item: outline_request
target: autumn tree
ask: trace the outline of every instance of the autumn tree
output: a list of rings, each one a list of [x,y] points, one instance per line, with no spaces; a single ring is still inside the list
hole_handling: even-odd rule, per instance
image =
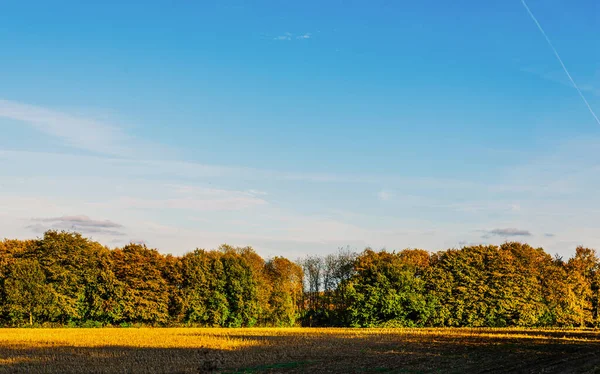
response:
[[[459,249],[453,249],[435,254],[431,257],[432,264],[426,274],[426,288],[435,302],[435,312],[431,317],[431,324],[438,326],[471,326],[475,327],[491,325],[490,319],[493,314],[493,309],[491,300],[493,288],[490,283],[492,275],[491,268],[492,264],[497,263],[498,249],[494,246],[473,246]]]
[[[567,277],[571,292],[569,299],[573,314],[575,318],[574,323],[577,326],[595,326],[598,322],[598,307],[600,268],[600,264],[597,256],[595,250],[579,246],[576,249],[575,257],[570,258],[566,265]]]
[[[111,252],[113,271],[117,280],[125,286],[120,305],[122,317],[114,322],[165,324],[169,319],[169,290],[167,281],[163,277],[163,272],[165,265],[164,258],[157,250],[148,248],[144,245],[130,244],[121,249],[117,249]]]
[[[301,267],[285,258],[281,257],[274,257],[267,262],[265,266],[265,270],[268,282],[271,286],[271,290],[269,300],[268,320],[269,324],[277,326],[290,326],[294,325],[298,317],[298,312],[299,302],[302,292],[302,283],[303,275]]]
[[[432,253],[418,249],[408,249],[396,252],[366,250],[358,254],[347,249],[321,256],[308,256],[297,264],[278,256],[265,261],[250,247],[222,246],[215,250],[196,250],[181,256],[165,255],[144,245],[132,244],[112,250],[77,233],[51,230],[36,240],[0,240],[0,323],[7,325],[40,324],[83,326],[126,324],[215,326],[226,327],[307,325],[316,326],[480,326],[598,327],[600,323],[600,261],[594,249],[578,247],[570,260],[549,256],[543,249],[516,242],[508,242],[499,246],[489,245],[471,246]]]

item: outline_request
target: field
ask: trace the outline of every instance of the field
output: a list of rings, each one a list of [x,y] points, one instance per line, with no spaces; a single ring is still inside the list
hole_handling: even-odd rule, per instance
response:
[[[267,372],[298,373],[307,372],[348,373],[353,372],[396,373],[447,372],[464,373],[489,372],[591,372],[600,372],[600,331],[591,330],[458,329],[258,329],[135,328],[107,328],[103,329],[0,329],[0,372],[57,373],[103,372],[110,373],[149,373],[164,372],[187,373],[256,373]]]

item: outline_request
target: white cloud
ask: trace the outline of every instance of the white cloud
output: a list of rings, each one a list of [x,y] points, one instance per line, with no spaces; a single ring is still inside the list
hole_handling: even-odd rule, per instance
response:
[[[284,33],[286,34],[280,35],[274,38],[274,40],[279,40],[283,41],[286,40],[291,40],[292,38],[292,34],[288,32]]]
[[[130,153],[125,143],[130,139],[122,130],[117,127],[87,118],[80,117],[40,107],[8,100],[0,99],[0,117],[18,121],[31,126],[44,133],[64,140],[68,145],[78,148],[104,154],[125,155]]]
[[[124,208],[147,209],[170,209],[200,211],[233,211],[246,209],[267,204],[265,200],[246,195],[236,191],[223,191],[223,193],[217,195],[209,194],[205,196],[162,199],[144,199],[133,197],[122,197],[110,203]]]
[[[212,188],[194,185],[167,185],[176,195],[174,198],[161,200],[149,200],[140,203],[142,207],[146,203],[153,205],[162,206],[170,208],[196,210],[200,211],[215,210],[240,210],[258,206],[267,205],[268,203],[265,199],[257,196],[265,196],[266,193],[254,190],[243,191]]]
[[[284,34],[277,36],[273,38],[274,40],[285,41],[290,41],[293,39],[300,40],[304,40],[309,39],[313,36],[312,35],[311,33],[305,33],[296,35],[289,32],[284,33]]]
[[[572,242],[589,246],[600,245],[600,237],[592,230],[577,230],[600,219],[600,195],[596,187],[600,181],[598,147],[600,139],[587,138],[564,141],[560,147],[550,147],[527,160],[526,153],[519,163],[496,172],[494,178],[439,178],[434,175],[422,177],[409,176],[302,172],[213,165],[177,160],[128,159],[115,152],[111,157],[19,151],[0,151],[0,226],[6,236],[31,237],[31,217],[75,217],[86,214],[126,225],[126,236],[118,236],[118,241],[139,237],[164,250],[190,250],[196,246],[211,247],[224,242],[255,245],[263,253],[276,254],[279,247],[291,253],[331,250],[346,244],[394,248],[410,246],[436,250],[454,246],[461,241],[478,242],[483,232],[473,232],[474,227],[500,228],[527,227],[517,237],[568,255]],[[34,107],[2,101],[0,115],[25,122],[42,131],[74,144],[83,139],[79,148],[102,150],[104,141],[119,146],[127,138],[123,131],[117,129],[95,139],[84,132],[103,134],[104,124]],[[381,185],[387,187],[375,195],[386,204],[359,204],[348,197],[373,195]],[[519,232],[492,230],[490,241],[499,242]],[[106,233],[93,233],[107,244],[116,238]],[[340,201],[331,203],[325,199],[335,195],[330,191],[340,191]],[[35,221],[41,229],[58,223]],[[153,225],[169,226],[168,232],[157,231]],[[67,119],[66,128],[56,121]],[[529,228],[536,236],[525,236]],[[140,149],[137,145],[131,149],[137,154]],[[83,122],[85,131],[76,126]],[[433,230],[435,235],[423,234]],[[542,235],[549,232],[557,236]]]
[[[247,191],[245,191],[249,194],[257,196],[264,196],[268,195],[268,193],[264,191],[254,190],[255,189],[251,189]]]
[[[385,190],[380,190],[377,195],[379,199],[379,200],[384,201],[389,201],[392,196],[393,195],[389,192]]]
[[[210,178],[232,178],[248,180],[267,180],[296,181],[320,183],[374,183],[381,179],[377,177],[346,174],[293,172],[243,167],[212,165],[189,161],[132,159],[116,157],[100,157],[89,155],[74,155],[66,153],[58,153],[26,151],[0,150],[0,163],[8,170],[17,165],[14,170],[15,175],[36,170],[42,175],[49,170],[57,171],[54,167],[58,165],[67,165],[73,175],[88,175],[101,176],[103,172],[108,170],[112,176],[119,175],[126,178],[139,177],[155,177],[159,176],[164,179],[185,177],[187,179]]]

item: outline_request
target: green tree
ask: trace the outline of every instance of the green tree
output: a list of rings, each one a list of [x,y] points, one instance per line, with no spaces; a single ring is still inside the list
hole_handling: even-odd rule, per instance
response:
[[[185,318],[184,301],[184,289],[183,257],[175,256],[168,254],[164,259],[165,264],[163,268],[163,278],[167,281],[169,298],[168,307],[169,318],[171,323],[179,323],[184,322]]]
[[[209,252],[198,249],[193,252],[184,255],[181,262],[182,282],[182,297],[184,320],[187,323],[211,326],[224,326],[229,315],[229,308],[227,299],[225,293],[225,277],[222,264],[220,258],[222,253],[214,252]]]
[[[30,326],[36,320],[45,314],[50,303],[51,294],[45,282],[46,278],[39,263],[35,260],[29,259],[19,259],[8,266],[8,274],[4,281],[5,307],[14,322],[22,321],[23,316],[27,316]]]
[[[402,256],[396,253],[390,253],[385,251],[377,252],[367,249],[357,258],[355,265],[355,274],[349,285],[351,300],[349,310],[351,325],[367,327],[384,325],[401,326],[423,326],[429,318],[431,311],[431,303],[425,292],[425,282],[417,273],[415,267],[402,261]]]
[[[30,256],[38,260],[46,276],[46,280],[54,297],[54,306],[56,310],[51,313],[51,320],[66,323],[74,321],[81,321],[84,317],[86,307],[85,302],[86,274],[93,268],[94,254],[94,247],[101,246],[83,237],[78,233],[51,231],[45,232],[43,238],[37,241],[35,247]]]
[[[225,289],[225,293],[229,307],[229,315],[226,323],[228,327],[248,327],[253,326],[258,322],[260,310],[256,280],[253,274],[252,268],[238,252],[228,247],[220,247],[224,254],[220,257],[223,265],[223,272],[226,278]]]
[[[125,290],[125,286],[123,282],[118,280],[113,270],[114,266],[112,262],[111,252],[106,248],[96,243],[89,248],[87,267],[83,275],[84,286],[83,295],[83,299],[80,303],[81,307],[82,322],[99,322],[103,324],[111,324],[123,319],[123,306],[121,302],[124,296]]]
[[[255,289],[255,295],[256,313],[258,317],[257,324],[265,324],[269,309],[269,300],[272,290],[272,286],[267,278],[267,274],[265,272],[265,260],[257,254],[253,248],[248,246],[244,247],[238,247],[234,248],[226,245],[221,246],[221,250],[228,250],[233,251],[238,254],[249,267],[251,271],[253,284]]]

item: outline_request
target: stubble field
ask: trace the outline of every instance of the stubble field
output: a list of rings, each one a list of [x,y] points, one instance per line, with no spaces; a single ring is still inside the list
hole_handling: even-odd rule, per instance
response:
[[[102,329],[0,329],[0,372],[55,373],[80,373],[85,372],[108,373],[301,373],[343,373],[362,372],[415,373],[440,372],[447,373],[540,372],[549,373],[600,372],[600,330],[468,329],[311,329],[305,328],[275,329],[267,328],[245,329],[158,328],[106,328]]]

